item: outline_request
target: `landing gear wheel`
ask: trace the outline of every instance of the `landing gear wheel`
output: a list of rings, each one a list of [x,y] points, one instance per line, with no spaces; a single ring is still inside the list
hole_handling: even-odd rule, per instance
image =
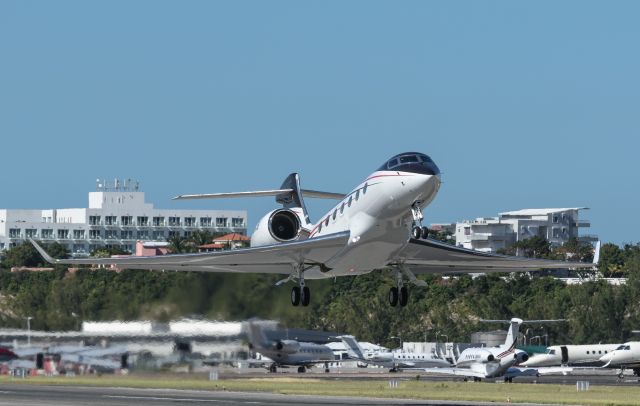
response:
[[[429,235],[430,231],[428,227],[422,227],[421,230],[421,236],[423,239],[427,239]]]
[[[398,288],[396,287],[391,287],[389,291],[389,301],[390,305],[395,307],[398,303]]]
[[[408,289],[408,288],[404,286],[400,288],[399,293],[399,303],[401,307],[407,306],[409,294]]]
[[[303,366],[299,366],[301,367],[298,367],[298,373],[304,373],[306,370],[307,369]]]
[[[310,302],[310,289],[306,286],[305,285],[302,289],[301,294],[302,292],[301,299],[301,305],[304,306],[308,306]]]
[[[271,373],[275,373],[277,372],[277,368],[275,364],[274,364],[269,367],[269,372]]]
[[[422,230],[420,227],[416,226],[413,226],[411,234],[412,238],[416,239],[420,239],[422,235]]]
[[[301,296],[301,291],[299,286],[294,286],[291,291],[291,302],[293,306],[297,306],[300,304]]]

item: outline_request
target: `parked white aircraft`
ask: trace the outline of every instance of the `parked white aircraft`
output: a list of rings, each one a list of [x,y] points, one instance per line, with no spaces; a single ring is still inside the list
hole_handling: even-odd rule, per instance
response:
[[[632,368],[635,376],[640,376],[640,342],[636,341],[631,342],[627,342],[618,346],[615,350],[608,353],[600,358],[601,362],[605,363],[605,367],[617,368],[621,369],[620,377],[623,377],[625,368]]]
[[[347,353],[349,357],[365,363],[390,368],[390,372],[396,372],[400,369],[407,368],[451,367],[451,363],[433,353],[412,353],[404,351],[376,352],[365,352],[353,336],[340,336],[347,349]]]
[[[316,364],[325,363],[325,372],[328,372],[328,362],[335,361],[335,356],[332,350],[328,346],[319,344],[294,340],[269,340],[264,332],[264,326],[257,322],[249,322],[247,325],[247,335],[249,339],[250,349],[257,352],[269,358],[272,362],[269,367],[269,372],[277,372],[277,367],[298,366],[298,372],[303,373],[308,368]]]
[[[540,367],[565,365],[576,366],[601,366],[605,364],[600,360],[602,356],[607,354],[619,347],[621,344],[590,344],[588,345],[561,345],[548,347],[546,353],[536,354],[533,355],[525,362],[521,365],[528,367]]]
[[[358,275],[389,268],[395,271],[396,286],[389,288],[389,304],[405,306],[408,301],[408,291],[404,281],[423,287],[425,281],[418,280],[414,274],[429,273],[470,273],[531,271],[543,268],[591,268],[593,264],[577,263],[510,257],[463,249],[426,238],[429,232],[422,224],[422,211],[435,197],[441,184],[440,170],[426,154],[410,152],[394,156],[347,194],[321,192],[301,189],[298,174],[294,173],[286,178],[279,190],[177,196],[176,199],[196,199],[256,196],[273,196],[283,206],[266,214],[259,222],[251,238],[251,248],[217,252],[146,257],[66,259],[53,259],[35,241],[31,241],[43,257],[52,264],[111,264],[120,268],[211,272],[288,274],[281,282],[298,281],[291,291],[292,305],[309,305],[310,291],[304,280]],[[338,200],[337,204],[316,223],[310,222],[303,196]]]
[[[510,323],[505,343],[497,347],[483,348],[467,348],[460,353],[454,368],[425,368],[424,371],[429,372],[461,376],[479,381],[486,378],[504,377],[505,382],[512,382],[513,377],[537,375],[541,373],[547,373],[567,371],[571,369],[554,369],[548,368],[544,370],[532,368],[520,368],[514,366],[529,360],[526,352],[515,348],[520,325],[524,320],[517,318],[511,318]],[[502,322],[498,320],[484,320],[488,322]],[[527,321],[528,322],[545,322],[545,320]]]

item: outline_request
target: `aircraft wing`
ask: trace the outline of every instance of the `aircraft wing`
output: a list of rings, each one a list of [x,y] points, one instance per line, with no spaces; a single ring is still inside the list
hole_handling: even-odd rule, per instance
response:
[[[396,256],[397,261],[406,265],[415,273],[478,273],[501,272],[521,272],[552,268],[591,268],[596,264],[536,259],[501,255],[462,248],[431,239],[422,240],[410,239],[408,243]],[[599,255],[596,251],[595,259]]]
[[[413,369],[423,371],[428,373],[439,374],[460,376],[467,377],[476,377],[482,379],[486,377],[485,374],[478,372],[472,370],[468,368],[444,368],[436,367],[432,368],[427,368]]]
[[[504,376],[508,378],[522,376],[531,376],[544,375],[561,374],[565,375],[573,370],[573,368],[565,367],[550,367],[532,368],[514,367],[510,367],[506,372]]]
[[[248,273],[261,273],[290,274],[292,270],[291,264],[322,264],[335,255],[339,250],[345,246],[349,237],[349,232],[347,231],[316,238],[273,245],[214,252],[141,257],[99,258],[54,259],[39,245],[33,239],[29,240],[48,263],[55,264],[79,265],[83,264],[100,265],[113,265],[123,269],[172,270],[181,271]]]

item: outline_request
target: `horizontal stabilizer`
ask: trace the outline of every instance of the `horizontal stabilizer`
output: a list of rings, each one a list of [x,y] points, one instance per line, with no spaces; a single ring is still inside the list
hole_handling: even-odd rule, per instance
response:
[[[173,200],[207,199],[243,198],[244,197],[262,197],[277,196],[286,193],[292,193],[294,189],[278,189],[274,190],[254,191],[221,193],[203,194],[198,194],[180,195],[173,198]],[[302,189],[302,193],[304,197],[339,200],[343,199],[346,195],[341,193],[324,192],[320,191]]]

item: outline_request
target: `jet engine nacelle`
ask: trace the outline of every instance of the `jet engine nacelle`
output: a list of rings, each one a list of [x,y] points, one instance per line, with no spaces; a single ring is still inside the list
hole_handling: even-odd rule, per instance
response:
[[[280,340],[275,343],[275,348],[276,350],[281,351],[285,353],[294,353],[298,351],[299,351],[300,345],[298,341],[292,340]]]
[[[514,357],[517,361],[518,364],[526,362],[529,358],[528,354],[526,352],[522,351],[517,351],[514,355]]]
[[[302,225],[305,224],[304,215],[301,209],[294,208],[292,209],[280,209],[274,210],[266,214],[258,223],[254,232],[251,237],[251,246],[253,247],[276,244],[284,242],[293,241],[297,240],[300,236],[302,229]]]
[[[483,350],[481,350],[480,353],[479,361],[483,363],[488,362],[492,362],[496,359],[495,358],[494,354],[489,351]]]

